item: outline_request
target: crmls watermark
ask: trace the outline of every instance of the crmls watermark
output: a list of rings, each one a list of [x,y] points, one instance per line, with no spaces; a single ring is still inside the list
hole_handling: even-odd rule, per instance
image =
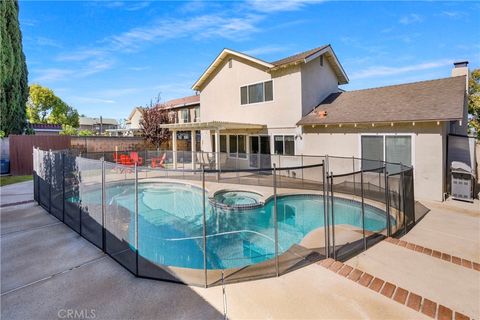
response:
[[[96,310],[92,309],[60,309],[57,313],[58,318],[63,319],[95,319],[96,317]]]

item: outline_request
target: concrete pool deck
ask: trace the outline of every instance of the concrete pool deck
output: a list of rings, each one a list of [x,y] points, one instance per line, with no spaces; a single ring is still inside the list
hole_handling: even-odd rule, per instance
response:
[[[266,318],[299,319],[349,319],[358,318],[381,319],[427,319],[427,316],[316,264],[289,273],[280,277],[226,285],[224,294],[221,286],[206,289],[151,280],[136,278],[94,246],[34,204],[13,207],[1,209],[1,317],[5,319],[56,319],[69,310],[88,312],[94,311],[96,319],[223,319],[225,310],[229,319],[262,319]],[[384,241],[345,263],[392,282],[412,292],[416,292],[456,311],[478,318],[478,306],[480,287],[480,272],[471,270],[388,243]],[[470,207],[456,202],[426,204],[433,210],[404,238],[413,242],[480,263],[480,211],[477,202]]]

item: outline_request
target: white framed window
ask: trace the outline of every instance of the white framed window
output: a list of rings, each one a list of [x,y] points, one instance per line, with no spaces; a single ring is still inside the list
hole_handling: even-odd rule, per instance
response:
[[[293,135],[275,135],[274,138],[274,152],[275,154],[284,155],[295,155],[295,140]]]
[[[185,109],[181,110],[181,115],[183,123],[187,123],[190,122],[190,110],[188,109]]]
[[[194,110],[194,118],[195,116],[194,122],[200,122],[200,107],[195,107]]]
[[[228,153],[230,157],[235,158],[245,158],[247,157],[246,150],[246,135],[228,135]]]
[[[361,158],[366,160],[362,160],[362,169],[365,170],[377,168],[383,166],[383,161],[391,163],[401,163],[408,166],[413,166],[414,152],[414,146],[413,135],[409,134],[362,134],[360,137]],[[400,167],[391,165],[386,169],[390,173],[395,173]]]
[[[241,105],[245,105],[270,101],[273,101],[273,79],[268,81],[262,82],[247,85],[240,87]]]

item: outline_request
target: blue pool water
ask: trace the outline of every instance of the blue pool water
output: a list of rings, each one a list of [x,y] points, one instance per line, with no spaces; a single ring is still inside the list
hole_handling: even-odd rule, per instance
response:
[[[139,254],[154,263],[170,266],[199,269],[203,269],[203,243],[202,190],[194,186],[170,183],[145,183],[138,186],[138,207],[139,211],[138,232],[138,246]],[[274,237],[273,200],[267,200],[264,206],[249,209],[227,210],[212,206],[206,198],[207,269],[237,268],[271,259],[275,253]],[[285,195],[277,198],[279,253],[287,251],[292,245],[300,243],[304,237],[312,231],[324,225],[323,197],[314,195]],[[120,211],[113,208],[121,207],[126,208],[129,216],[120,220],[127,221],[126,231],[122,236],[133,248],[135,227],[134,212],[134,186],[126,185],[108,187],[106,191],[106,223],[116,223]],[[334,198],[335,225],[341,224],[361,228],[361,204],[344,199]],[[384,229],[386,224],[385,213],[377,208],[365,206],[365,226],[367,230],[376,231]],[[82,192],[82,203],[95,202],[100,201],[101,197],[98,191]]]

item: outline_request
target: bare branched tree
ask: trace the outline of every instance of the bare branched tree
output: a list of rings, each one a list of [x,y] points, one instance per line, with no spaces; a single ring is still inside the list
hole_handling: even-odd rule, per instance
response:
[[[142,109],[142,119],[140,123],[142,130],[142,135],[146,140],[154,145],[158,148],[160,148],[161,144],[170,140],[171,138],[171,132],[167,129],[159,127],[162,124],[174,123],[175,119],[172,115],[171,111],[169,110],[168,106],[160,103],[160,95],[158,95],[155,102],[151,101],[149,105]]]

